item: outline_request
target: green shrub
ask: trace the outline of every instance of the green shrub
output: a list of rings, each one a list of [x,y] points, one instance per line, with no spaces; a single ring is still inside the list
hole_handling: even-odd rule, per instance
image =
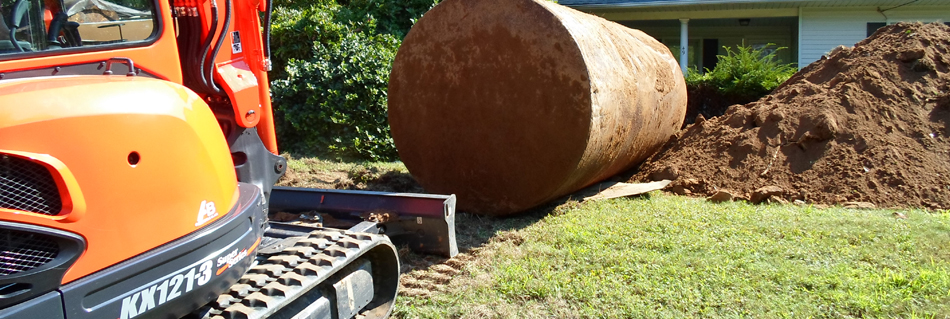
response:
[[[339,43],[347,31],[345,25],[336,23],[335,18],[340,8],[333,0],[328,3],[316,3],[306,7],[275,6],[273,15],[271,44],[273,71],[270,77],[273,80],[286,78],[285,64],[291,59],[308,59],[312,57],[314,45],[320,43],[330,44]]]
[[[380,34],[390,34],[395,36],[400,40],[404,38],[415,21],[439,2],[436,0],[350,0],[344,11],[340,15],[341,21],[373,21],[376,27],[375,31]]]
[[[695,69],[689,69],[686,79],[687,85],[691,87],[710,86],[715,88],[724,95],[757,99],[768,94],[776,87],[792,76],[798,70],[791,64],[782,64],[776,58],[775,53],[782,48],[766,53],[765,49],[769,46],[757,49],[746,46],[739,46],[736,51],[726,46],[727,56],[719,55],[715,68],[702,74]]]
[[[274,104],[278,105],[281,129],[284,146],[300,153],[328,156],[341,159],[393,160],[397,156],[387,121],[386,92],[391,66],[400,41],[391,35],[368,35],[361,33],[348,33],[339,44],[316,44],[313,58],[305,60],[292,59],[286,63],[287,78],[273,81]]]
[[[348,1],[326,0],[304,1],[276,0],[272,28],[272,61],[275,68],[271,75],[277,133],[281,148],[302,155],[314,155],[351,160],[395,160],[397,156],[387,121],[386,98],[389,74],[396,51],[413,23],[437,3],[433,0],[352,0]]]
[[[438,2],[433,0],[357,0],[347,1],[342,5],[335,0],[298,1],[276,0],[273,14],[271,48],[273,52],[274,74],[271,79],[283,78],[286,74],[283,69],[289,59],[306,59],[311,57],[313,45],[317,43],[330,44],[339,43],[347,33],[354,32],[370,34],[388,34],[403,39],[414,22]]]

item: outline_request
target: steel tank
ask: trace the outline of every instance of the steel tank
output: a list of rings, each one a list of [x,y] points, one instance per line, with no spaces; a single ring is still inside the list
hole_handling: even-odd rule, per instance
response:
[[[389,121],[399,155],[413,176],[428,192],[457,194],[459,210],[481,214],[504,215],[520,212],[570,193],[635,166],[657,150],[681,127],[686,109],[686,87],[679,65],[667,47],[640,31],[546,1],[518,0],[445,0],[433,8],[414,25],[398,51],[391,71],[388,95]]]

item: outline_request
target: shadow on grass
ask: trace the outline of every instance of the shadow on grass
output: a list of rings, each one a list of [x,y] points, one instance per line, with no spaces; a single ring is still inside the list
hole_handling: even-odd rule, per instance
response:
[[[522,240],[516,232],[537,223],[549,215],[557,215],[582,205],[583,198],[593,195],[615,183],[625,179],[621,176],[584,189],[518,214],[502,217],[484,216],[458,211],[455,220],[456,241],[461,255],[456,262],[449,262],[450,259],[441,256],[416,254],[404,246],[398,247],[403,273],[421,269],[426,269],[439,264],[448,264],[457,270],[473,257],[474,251],[493,241],[498,242],[512,241],[519,246]],[[322,187],[341,189],[407,193],[427,193],[415,179],[407,172],[369,163],[340,168],[326,172],[321,169],[297,172],[288,172],[288,178],[280,185],[289,186]],[[321,177],[328,180],[322,184],[310,185],[315,180],[320,181]]]
[[[485,216],[464,212],[457,212],[455,220],[455,235],[460,255],[459,259],[466,261],[474,258],[473,253],[491,242],[502,242],[511,241],[516,245],[522,244],[523,238],[515,233],[539,222],[549,216],[556,216],[579,207],[586,202],[582,199],[598,192],[596,185],[578,191],[521,213],[503,217]],[[400,256],[403,273],[421,269],[428,269],[435,265],[446,264],[457,269],[462,266],[457,263],[451,263],[449,259],[442,256],[415,254],[406,247],[400,247]],[[635,198],[649,199],[651,195],[648,193],[635,196]]]

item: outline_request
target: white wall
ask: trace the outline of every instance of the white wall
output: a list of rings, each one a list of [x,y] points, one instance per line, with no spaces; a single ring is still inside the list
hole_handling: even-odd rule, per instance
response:
[[[867,37],[867,22],[881,22],[894,23],[902,21],[941,22],[950,21],[950,6],[945,7],[906,7],[889,10],[882,15],[875,7],[857,8],[802,8],[800,17],[801,21],[799,52],[799,67],[803,67],[821,58],[821,56],[839,45],[851,46]]]

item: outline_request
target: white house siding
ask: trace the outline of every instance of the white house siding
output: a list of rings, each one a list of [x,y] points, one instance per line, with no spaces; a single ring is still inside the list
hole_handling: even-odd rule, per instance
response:
[[[842,8],[802,8],[800,17],[801,21],[799,52],[799,66],[803,67],[819,59],[823,55],[839,45],[851,46],[867,37],[867,22],[881,22],[894,23],[902,21],[941,22],[950,21],[950,6],[945,7],[909,7],[887,10],[883,15],[874,7]]]

